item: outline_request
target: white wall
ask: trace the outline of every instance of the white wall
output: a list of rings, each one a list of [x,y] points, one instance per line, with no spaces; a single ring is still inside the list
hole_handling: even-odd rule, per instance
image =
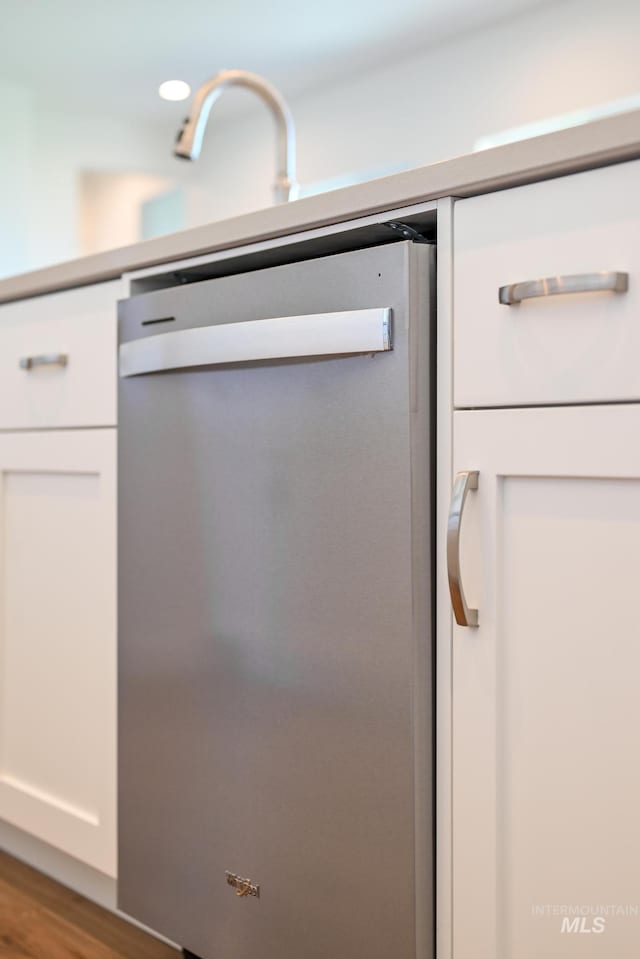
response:
[[[378,170],[386,165],[421,165],[470,151],[478,136],[640,92],[640,60],[637,49],[640,32],[640,4],[635,0],[566,0],[547,5],[383,68],[375,66],[351,80],[289,98],[298,126],[299,181],[308,183],[355,171]],[[68,258],[80,253],[78,222],[78,185],[82,171],[138,173],[164,177],[183,185],[188,199],[188,224],[193,225],[270,205],[274,160],[274,135],[270,118],[262,107],[251,108],[235,122],[212,114],[201,158],[195,165],[170,158],[176,124],[173,113],[165,125],[38,112],[24,91],[20,94],[0,86],[0,275]],[[228,93],[242,110],[252,97],[243,90]],[[110,228],[109,242],[116,240],[117,232]],[[124,232],[118,244],[131,240]]]
[[[31,170],[32,152],[31,138],[32,130],[31,114],[32,106],[29,92],[15,85],[6,83],[0,86],[0,128],[2,132],[0,140],[0,273],[10,274],[21,269],[29,257],[29,225],[25,216],[29,201],[29,190],[32,178]]]
[[[82,252],[86,254],[97,252],[117,246],[134,243],[141,238],[142,205],[149,199],[168,190],[173,184],[167,177],[145,174],[117,173],[104,173],[91,170],[82,172],[79,177],[78,198],[79,226],[78,231],[79,245]]]
[[[81,245],[81,176],[86,171],[151,173],[166,177],[173,169],[166,131],[155,126],[93,115],[77,116],[39,109],[29,91],[23,87],[0,80],[0,277],[68,259],[87,251]],[[114,229],[107,234],[118,245],[131,241],[125,237],[130,225],[122,219],[124,234]]]
[[[33,121],[33,171],[31,201],[29,205],[31,219],[29,256],[31,265],[37,266],[64,260],[91,251],[81,246],[82,176],[87,172],[114,173],[144,173],[161,176],[167,174],[172,166],[170,152],[166,147],[165,132],[151,125],[93,115],[76,116],[58,112],[35,110]],[[123,222],[123,233],[118,239],[117,246],[129,242],[128,223]],[[118,234],[112,229],[104,232],[109,241],[115,240]],[[98,224],[95,232],[101,232]]]

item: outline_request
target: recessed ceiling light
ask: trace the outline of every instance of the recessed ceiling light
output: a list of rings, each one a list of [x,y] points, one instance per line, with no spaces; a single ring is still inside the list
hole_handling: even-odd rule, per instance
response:
[[[181,80],[168,80],[161,84],[158,91],[161,98],[171,101],[179,101],[187,99],[192,91],[189,84]]]

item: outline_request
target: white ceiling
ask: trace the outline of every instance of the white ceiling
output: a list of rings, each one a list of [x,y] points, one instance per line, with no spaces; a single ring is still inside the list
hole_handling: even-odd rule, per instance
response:
[[[281,87],[285,96],[411,54],[456,35],[543,4],[551,0],[314,0],[119,0],[0,0],[0,77],[30,86],[39,100],[63,110],[84,109],[91,104],[97,112],[162,118],[168,109],[177,110],[159,99],[156,88],[164,79],[181,78],[195,86],[222,68],[244,68],[263,74]]]

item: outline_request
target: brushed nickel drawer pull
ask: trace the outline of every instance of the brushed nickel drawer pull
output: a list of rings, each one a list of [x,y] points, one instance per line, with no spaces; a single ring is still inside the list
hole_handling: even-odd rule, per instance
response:
[[[478,610],[468,607],[465,597],[461,579],[460,558],[460,535],[462,516],[467,495],[470,490],[477,490],[479,473],[475,471],[463,471],[456,474],[449,513],[447,527],[447,567],[449,587],[454,616],[458,625],[468,627],[478,627]]]
[[[19,358],[19,364],[20,368],[28,371],[38,367],[49,366],[54,366],[67,367],[69,359],[68,354],[62,353],[52,353]]]
[[[629,274],[625,272],[614,272],[603,271],[591,273],[551,277],[507,285],[499,287],[499,303],[503,305],[516,305],[526,299],[573,293],[609,291],[618,293],[627,292],[629,283]]]

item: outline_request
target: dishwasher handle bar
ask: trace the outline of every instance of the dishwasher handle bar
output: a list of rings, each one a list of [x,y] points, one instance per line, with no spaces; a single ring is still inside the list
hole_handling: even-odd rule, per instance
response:
[[[302,357],[375,353],[392,350],[392,311],[389,307],[337,312],[323,313],[226,323],[153,335],[123,343],[119,350],[119,368],[121,377],[215,365]]]

